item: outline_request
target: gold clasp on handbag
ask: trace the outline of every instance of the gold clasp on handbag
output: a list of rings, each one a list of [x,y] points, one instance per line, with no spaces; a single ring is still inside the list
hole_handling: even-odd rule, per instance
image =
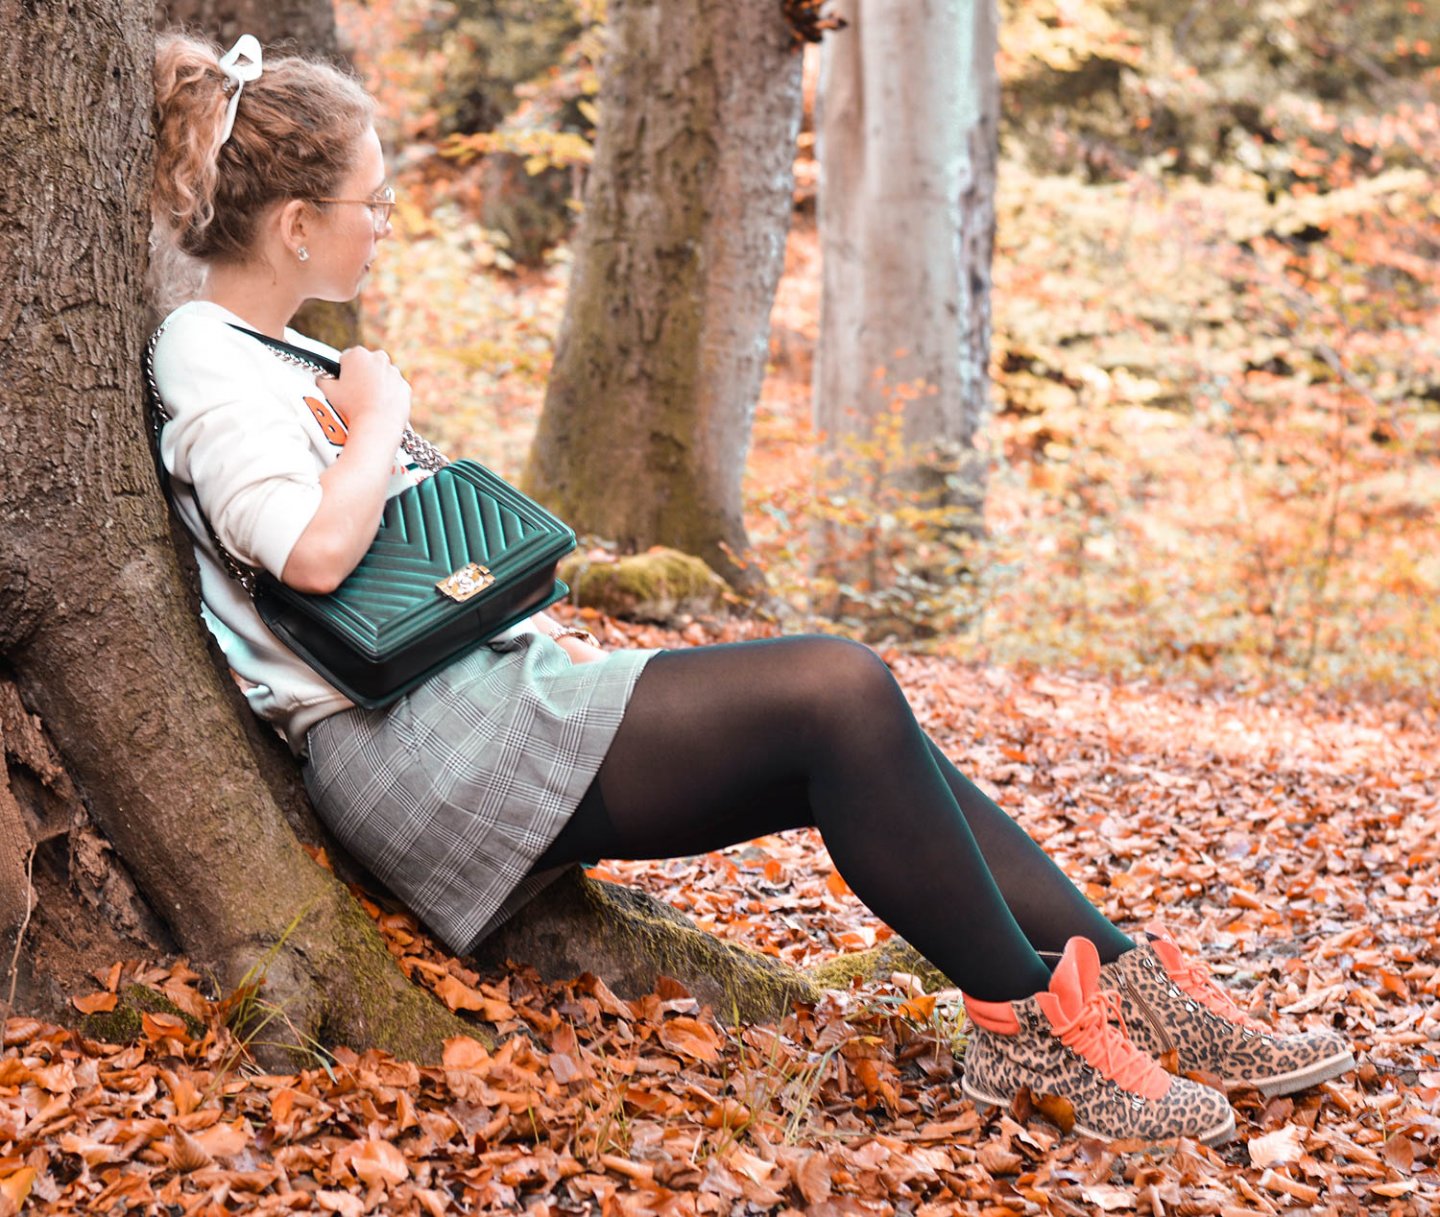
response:
[[[470,563],[437,582],[436,587],[438,591],[457,602],[465,601],[492,585],[495,581],[495,577],[488,567],[474,563]]]

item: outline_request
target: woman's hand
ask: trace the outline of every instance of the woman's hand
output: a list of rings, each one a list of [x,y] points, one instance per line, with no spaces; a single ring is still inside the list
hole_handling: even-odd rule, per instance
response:
[[[380,426],[400,432],[408,423],[412,390],[385,352],[353,347],[342,352],[340,359],[341,377],[323,381],[320,385],[331,405],[337,409],[348,428]]]
[[[567,631],[571,628],[542,611],[532,616],[529,622],[538,632],[552,639],[563,649],[574,664],[592,662],[605,658],[606,652],[594,643]]]
[[[554,640],[566,653],[573,664],[581,664],[604,659],[606,655],[605,651],[575,636],[563,636]]]

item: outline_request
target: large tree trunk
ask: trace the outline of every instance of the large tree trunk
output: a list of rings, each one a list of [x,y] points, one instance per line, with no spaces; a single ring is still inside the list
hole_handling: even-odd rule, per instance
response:
[[[0,145],[8,151],[0,171],[0,340],[6,355],[0,394],[0,443],[9,476],[0,485],[0,654],[12,667],[25,704],[42,718],[87,801],[89,813],[183,950],[229,984],[278,943],[266,990],[299,1029],[429,1057],[460,1024],[404,981],[368,920],[341,885],[305,855],[261,779],[229,698],[208,655],[178,566],[142,431],[137,361],[146,322],[140,288],[147,230],[152,11],[120,0],[99,0],[58,8],[0,0],[6,38],[0,52]],[[14,844],[3,873],[14,882]]]
[[[769,311],[780,272],[791,200],[793,151],[800,115],[800,58],[776,0],[742,0],[722,6],[697,0],[614,0],[609,9],[609,40],[600,96],[601,125],[554,369],[526,475],[529,487],[581,531],[612,538],[631,551],[661,543],[700,556],[739,586],[756,586],[759,574],[731,560],[746,548],[739,486],[767,352]]]
[[[840,0],[835,9],[851,27],[825,41],[818,126],[821,171],[819,208],[823,275],[820,334],[815,375],[815,417],[833,449],[847,435],[869,436],[898,392],[904,399],[903,442],[907,455],[895,477],[936,504],[968,508],[977,521],[984,497],[984,469],[973,444],[986,412],[990,331],[990,294],[999,100],[995,62],[998,19],[995,0],[935,0],[902,4],[871,0]]]
[[[313,56],[339,59],[340,55],[334,11],[328,0],[160,0],[156,0],[156,28],[180,27],[229,47],[243,33],[253,34],[267,50],[277,43],[283,43],[285,49]]]

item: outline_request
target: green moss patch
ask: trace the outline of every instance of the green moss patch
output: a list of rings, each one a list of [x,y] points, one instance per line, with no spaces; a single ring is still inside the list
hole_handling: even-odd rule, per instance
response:
[[[806,969],[805,974],[819,989],[846,989],[857,979],[865,982],[885,981],[896,971],[917,976],[927,993],[951,987],[951,982],[903,939],[895,937],[871,949],[837,956]]]
[[[612,560],[598,560],[587,554],[573,555],[560,564],[559,576],[572,586],[580,604],[619,618],[673,624],[682,618],[718,613],[727,605],[730,594],[726,583],[702,559],[670,548],[656,547],[643,553]]]
[[[143,1013],[164,1014],[179,1018],[184,1022],[188,1034],[195,1039],[204,1033],[204,1024],[198,1019],[182,1010],[162,993],[141,984],[130,984],[120,991],[115,1009],[89,1014],[82,1021],[80,1031],[85,1038],[115,1044],[129,1044],[143,1036]]]

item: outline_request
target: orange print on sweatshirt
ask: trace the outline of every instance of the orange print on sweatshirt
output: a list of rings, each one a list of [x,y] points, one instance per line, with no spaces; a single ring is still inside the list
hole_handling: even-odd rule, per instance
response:
[[[336,446],[345,446],[347,435],[347,430],[342,418],[330,404],[322,399],[307,396],[303,399],[328,441]]]

